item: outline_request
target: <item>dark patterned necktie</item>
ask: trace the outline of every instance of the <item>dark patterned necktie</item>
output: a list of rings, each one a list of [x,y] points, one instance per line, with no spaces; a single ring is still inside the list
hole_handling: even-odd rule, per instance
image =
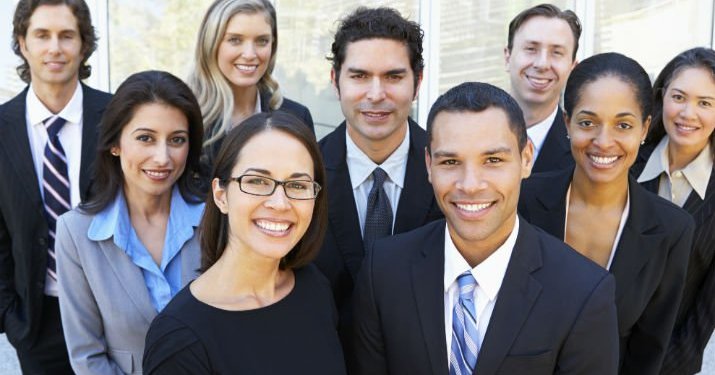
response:
[[[58,137],[59,132],[66,122],[65,120],[57,116],[53,116],[43,122],[48,134],[48,140],[44,151],[43,162],[43,173],[44,209],[49,231],[48,252],[48,274],[57,281],[55,254],[54,248],[56,223],[59,216],[66,212],[71,208],[70,201],[70,188],[66,155]]]
[[[372,172],[373,180],[373,185],[368,195],[363,239],[365,250],[370,249],[375,240],[388,236],[392,234],[392,226],[393,216],[390,202],[384,189],[383,185],[387,177],[387,173],[379,167]]]

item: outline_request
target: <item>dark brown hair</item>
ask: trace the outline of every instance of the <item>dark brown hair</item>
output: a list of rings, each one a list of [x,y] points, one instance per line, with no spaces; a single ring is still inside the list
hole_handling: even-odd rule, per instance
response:
[[[232,177],[231,172],[239,160],[241,151],[253,137],[268,130],[279,131],[287,134],[299,141],[309,153],[313,161],[314,179],[323,189],[316,198],[310,225],[301,239],[280,262],[280,269],[294,269],[308,264],[314,258],[321,247],[327,223],[327,195],[325,190],[326,180],[322,157],[313,132],[301,120],[290,114],[281,110],[253,115],[237,126],[225,137],[214,164],[211,179],[217,178],[222,187]],[[201,262],[201,272],[206,271],[221,257],[228,243],[229,224],[228,217],[219,210],[214,201],[212,194],[208,194],[204,212],[200,226]]]
[[[522,11],[509,23],[508,32],[508,41],[507,48],[510,53],[512,50],[514,37],[519,28],[531,18],[538,16],[549,18],[555,18],[560,19],[566,22],[570,28],[574,37],[574,47],[572,57],[575,60],[579,45],[579,39],[582,31],[582,27],[578,17],[572,10],[566,10],[562,11],[559,7],[551,4],[540,4]]]
[[[20,0],[17,5],[13,19],[13,35],[12,46],[14,53],[22,59],[23,63],[16,68],[18,74],[24,82],[30,83],[31,79],[30,67],[27,61],[21,53],[19,41],[20,38],[26,38],[31,16],[38,7],[44,5],[65,5],[69,7],[76,19],[79,32],[82,42],[81,52],[82,58],[79,69],[79,79],[87,79],[91,74],[91,66],[86,64],[88,59],[97,48],[97,38],[94,27],[92,25],[90,12],[88,7],[84,0]]]
[[[364,7],[359,7],[340,21],[331,48],[332,56],[327,57],[332,63],[332,68],[335,73],[336,86],[338,86],[340,71],[346,56],[348,44],[362,40],[371,39],[388,39],[403,43],[407,49],[414,78],[414,89],[416,89],[424,69],[423,48],[423,32],[419,23],[405,19],[397,10],[387,7],[370,8]]]
[[[124,182],[124,178],[119,157],[111,155],[111,149],[118,145],[122,130],[131,120],[139,107],[146,104],[159,103],[179,110],[188,120],[189,150],[184,171],[176,183],[185,202],[200,202],[205,195],[198,188],[196,176],[199,169],[199,160],[203,136],[203,127],[200,109],[192,92],[184,82],[169,73],[161,71],[146,71],[131,75],[119,87],[107,107],[101,120],[98,132],[97,153],[93,166],[94,170],[94,178],[90,200],[81,204],[80,208],[89,213],[98,213],[114,200]]]
[[[663,95],[675,76],[684,70],[690,68],[698,68],[706,70],[711,74],[712,78],[715,82],[715,51],[708,48],[698,47],[684,51],[676,56],[665,66],[656,79],[653,85],[653,101],[654,103],[652,123],[646,141],[646,145],[651,145],[656,146],[666,133],[663,121]],[[715,149],[715,136],[711,133],[709,142],[711,149]]]

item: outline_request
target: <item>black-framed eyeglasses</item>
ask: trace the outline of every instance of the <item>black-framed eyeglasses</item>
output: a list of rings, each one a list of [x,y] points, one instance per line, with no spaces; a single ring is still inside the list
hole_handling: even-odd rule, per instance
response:
[[[258,196],[269,196],[274,193],[278,185],[282,186],[287,197],[291,199],[300,200],[311,200],[317,198],[319,192],[322,188],[317,182],[310,180],[288,180],[282,181],[259,175],[245,174],[240,176],[228,178],[227,181],[235,181],[239,183],[240,190],[245,193]]]

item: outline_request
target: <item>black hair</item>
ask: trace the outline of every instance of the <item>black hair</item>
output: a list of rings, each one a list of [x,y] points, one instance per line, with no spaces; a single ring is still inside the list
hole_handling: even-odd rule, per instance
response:
[[[387,7],[370,8],[364,7],[359,7],[340,21],[331,48],[332,55],[327,58],[332,62],[332,68],[335,73],[336,87],[339,80],[340,70],[345,59],[347,49],[349,44],[357,41],[369,39],[388,39],[403,43],[407,48],[414,79],[414,85],[415,91],[424,68],[423,49],[423,31],[420,27],[419,23],[405,19],[397,10]]]
[[[564,111],[567,116],[572,116],[574,107],[579,103],[584,86],[604,77],[616,77],[632,86],[635,95],[642,114],[642,121],[646,120],[651,114],[653,106],[652,101],[652,86],[648,75],[644,68],[636,61],[622,54],[610,52],[594,55],[580,62],[572,71],[565,87],[564,102]]]
[[[203,136],[203,126],[201,114],[197,101],[189,87],[181,80],[169,73],[161,71],[145,71],[131,75],[119,87],[106,108],[99,126],[97,142],[97,154],[93,164],[94,178],[90,200],[81,204],[80,208],[89,213],[97,213],[113,202],[124,182],[124,178],[119,157],[112,155],[112,148],[118,146],[123,128],[131,121],[139,107],[148,104],[159,103],[179,110],[187,118],[189,138],[188,142],[189,150],[184,171],[176,183],[183,198],[188,202],[200,202],[205,194],[198,189],[197,176],[199,169],[199,160]]]
[[[700,68],[709,72],[713,76],[711,77],[715,83],[715,51],[709,48],[697,47],[685,51],[677,55],[665,66],[656,79],[653,88],[653,120],[646,141],[647,145],[657,145],[666,133],[663,121],[663,95],[674,78],[682,71],[689,68]],[[709,143],[711,148],[715,150],[715,137],[711,134]]]
[[[466,82],[452,88],[438,98],[431,108],[427,119],[428,151],[431,152],[430,147],[434,125],[434,120],[440,112],[480,112],[493,107],[498,108],[504,111],[509,121],[509,127],[517,139],[519,150],[523,150],[527,143],[526,126],[522,111],[515,99],[502,89],[486,83],[476,82]]]

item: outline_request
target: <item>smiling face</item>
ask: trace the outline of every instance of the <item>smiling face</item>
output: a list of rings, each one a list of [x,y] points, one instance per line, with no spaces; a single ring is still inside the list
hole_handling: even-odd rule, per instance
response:
[[[570,137],[572,154],[576,162],[575,175],[584,175],[592,183],[610,183],[627,178],[629,169],[635,161],[640,145],[646,135],[650,121],[650,116],[643,122],[643,115],[633,86],[618,77],[604,76],[584,85],[580,90],[579,102],[575,103],[572,116],[566,118],[567,130]]]
[[[283,188],[278,185],[271,196],[259,196],[243,193],[238,182],[232,181],[220,184],[216,178],[213,183],[213,191],[214,199],[221,212],[228,215],[229,229],[228,246],[238,249],[240,253],[278,261],[287,255],[304,235],[311,221],[315,200],[295,200],[287,197]],[[254,136],[244,145],[232,170],[231,176],[236,177],[247,174],[269,177],[280,181],[291,180],[314,180],[313,161],[309,152],[301,142],[288,134],[277,130],[266,130]]]
[[[266,72],[273,52],[272,47],[273,36],[271,26],[267,21],[265,13],[238,13],[231,18],[227,25],[226,30],[218,48],[217,57],[219,69],[227,80],[231,83],[234,89],[238,88],[243,89],[256,86]]]
[[[353,141],[363,150],[386,145],[397,147],[404,137],[407,127],[407,119],[418,89],[414,85],[414,73],[411,68],[408,50],[404,44],[394,40],[377,38],[351,42],[347,48],[338,81],[334,71],[331,72],[331,77],[339,96],[341,108],[346,120],[348,133]]]
[[[533,147],[529,141],[523,151],[519,149],[517,136],[511,131],[506,113],[498,108],[492,107],[480,112],[441,112],[434,118],[431,146],[432,154],[426,153],[428,173],[438,203],[447,220],[451,237],[458,249],[463,252],[473,249],[486,249],[492,251],[502,244],[512,231],[515,221],[521,181],[530,175]]]
[[[663,123],[671,143],[678,149],[699,153],[708,143],[715,127],[715,81],[711,72],[703,68],[686,68],[675,75],[663,94]]]
[[[560,95],[575,64],[573,56],[575,45],[574,35],[567,22],[561,19],[535,16],[526,21],[516,32],[514,36],[512,50],[505,49],[506,68],[510,76],[512,94],[525,112],[533,112],[544,108],[550,111],[554,109],[558,103]]]
[[[18,39],[21,53],[29,65],[31,78],[33,85],[41,85],[62,86],[78,82],[79,68],[83,57],[81,53],[82,43],[77,20],[68,5],[41,5],[35,9],[29,21],[29,25],[26,35]]]
[[[178,109],[159,103],[144,104],[137,108],[132,118],[122,129],[118,145],[111,148],[111,153],[119,157],[124,181],[124,191],[128,200],[150,197],[167,199],[171,194],[171,190],[174,184],[184,172],[189,148],[188,121],[184,114]]]

